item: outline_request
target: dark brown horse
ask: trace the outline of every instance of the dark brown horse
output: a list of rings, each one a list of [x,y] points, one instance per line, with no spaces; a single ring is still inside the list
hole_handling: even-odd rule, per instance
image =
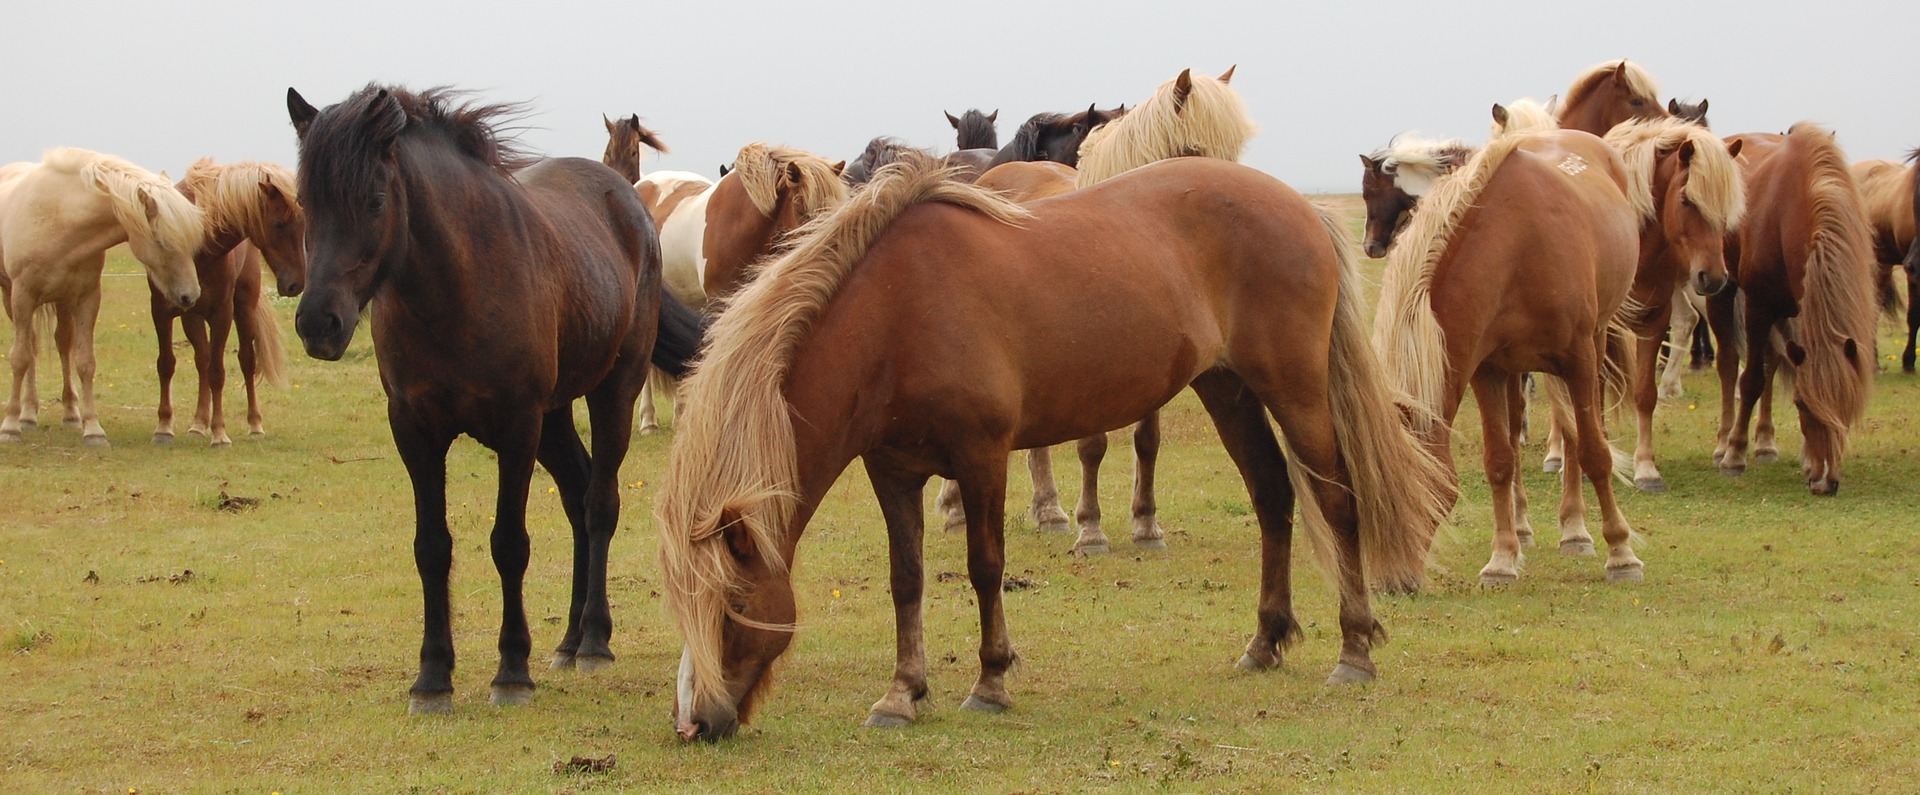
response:
[[[997,150],[999,146],[995,125],[997,121],[997,109],[991,113],[984,114],[976,109],[970,109],[957,118],[948,112],[944,114],[956,132],[956,150],[980,149]]]
[[[294,296],[303,291],[306,268],[303,241],[305,228],[293,174],[277,165],[252,161],[220,165],[205,157],[191,165],[177,188],[206,214],[206,238],[193,260],[203,293],[193,306],[184,310],[156,290],[151,290],[150,305],[158,346],[156,366],[160,387],[155,443],[174,441],[171,383],[177,365],[173,347],[173,318],[180,318],[183,332],[193,346],[198,380],[198,397],[190,433],[206,436],[215,448],[231,444],[224,417],[225,349],[228,333],[237,331],[238,357],[247,398],[249,433],[254,436],[265,435],[257,393],[257,378],[264,374],[270,382],[285,387],[286,353],[276,315],[262,286],[261,256],[275,273],[279,295]]]
[[[1359,156],[1363,164],[1362,197],[1366,212],[1363,240],[1364,251],[1369,258],[1385,258],[1393,241],[1417,205],[1420,196],[1428,192],[1439,179],[1462,165],[1475,151],[1457,140],[1432,141],[1408,135],[1396,136],[1387,146]]]
[[[682,371],[697,341],[685,332],[698,326],[690,310],[663,296],[655,228],[629,183],[600,163],[574,158],[534,159],[497,136],[492,124],[515,106],[456,104],[457,93],[370,85],[321,112],[289,89],[287,106],[300,141],[299,190],[306,213],[310,279],[295,322],[309,355],[330,361],[342,357],[368,303],[393,439],[414,486],[415,560],[425,595],[425,632],[409,712],[442,713],[452,710],[454,654],[448,587],[453,542],[446,520],[446,454],[456,436],[468,434],[497,453],[499,487],[490,549],[503,586],[499,668],[491,687],[495,704],[525,703],[535,688],[527,666],[531,642],[521,591],[529,554],[525,504],[536,459],[552,476],[574,534],[574,574],[567,630],[553,661],[554,668],[598,669],[613,662],[606,582],[607,549],[619,520],[619,469],[628,447],[636,399],[651,361],[670,371]],[[594,444],[590,456],[574,426],[573,402],[585,396]]]
[[[1704,128],[1711,128],[1707,115],[1709,102],[1705,97],[1696,103],[1683,102],[1677,99],[1669,99],[1667,109],[1669,114],[1684,121],[1696,124]]]
[[[1085,112],[1069,114],[1045,112],[1033,115],[1018,129],[1010,142],[999,150],[985,166],[983,171],[1008,162],[1031,161],[1051,161],[1078,168],[1079,149],[1091,131],[1125,114],[1127,109],[1124,105],[1104,112],[1091,104]]]
[[[608,131],[609,141],[601,161],[632,184],[641,178],[640,163],[643,144],[661,154],[670,153],[669,148],[656,134],[642,125],[637,113],[616,121],[607,119],[603,113],[603,121]]]
[[[1814,495],[1837,494],[1849,429],[1863,414],[1875,367],[1875,305],[1871,275],[1872,241],[1849,165],[1831,132],[1803,121],[1784,135],[1729,135],[1729,141],[1743,140],[1748,215],[1735,237],[1734,253],[1746,365],[1739,378],[1737,417],[1730,409],[1735,391],[1729,375],[1731,355],[1722,355],[1722,426],[1714,458],[1724,473],[1743,474],[1747,466],[1748,430],[1756,403],[1767,399],[1775,365],[1773,335],[1782,337],[1786,361],[1796,372],[1793,389],[1803,437],[1801,458],[1804,480]],[[1730,313],[1717,306],[1713,320],[1721,351],[1732,351]],[[1756,442],[1772,442],[1756,433]]]
[[[924,484],[933,473],[960,480],[967,511],[968,566],[981,618],[980,675],[964,707],[997,713],[1011,705],[1003,679],[1015,656],[1001,602],[1008,452],[1081,438],[1132,423],[1190,386],[1198,393],[1247,486],[1261,530],[1261,587],[1255,634],[1241,665],[1269,669],[1301,631],[1290,604],[1293,501],[1339,581],[1341,651],[1332,682],[1372,679],[1380,626],[1371,611],[1366,581],[1410,583],[1420,578],[1427,543],[1451,492],[1450,478],[1402,426],[1365,340],[1360,280],[1345,232],[1290,188],[1255,170],[1210,158],[1181,157],[1022,209],[924,162],[891,167],[767,268],[716,320],[707,356],[688,386],[690,411],[678,432],[658,505],[664,595],[686,642],[675,704],[682,738],[717,739],[734,733],[769,685],[768,670],[792,642],[797,606],[789,569],[808,521],[830,487],[856,458],[863,460],[887,524],[898,638],[896,672],[868,725],[897,727],[914,721],[929,698],[922,629]]]

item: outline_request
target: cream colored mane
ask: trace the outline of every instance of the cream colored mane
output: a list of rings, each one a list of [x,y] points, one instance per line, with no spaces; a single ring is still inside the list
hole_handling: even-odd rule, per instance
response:
[[[1651,185],[1660,152],[1673,152],[1686,142],[1693,142],[1694,150],[1684,194],[1696,207],[1709,224],[1722,231],[1734,229],[1745,213],[1745,194],[1738,165],[1728,153],[1725,142],[1702,126],[1671,117],[1659,119],[1630,120],[1614,127],[1605,137],[1606,142],[1620,152],[1626,168],[1628,198],[1644,222],[1652,221],[1658,210],[1654,205]]]
[[[1202,156],[1238,162],[1248,140],[1258,131],[1238,94],[1221,78],[1191,74],[1190,70],[1160,86],[1150,98],[1121,117],[1094,130],[1081,145],[1076,187],[1086,187],[1148,163],[1183,156]],[[1176,86],[1184,77],[1190,80],[1191,92],[1179,103]]]
[[[1529,97],[1517,99],[1502,106],[1508,115],[1504,123],[1496,120],[1490,124],[1490,139],[1509,135],[1559,129],[1561,125],[1554,109],[1559,99],[1551,98],[1544,104]]]
[[[1560,111],[1576,106],[1602,82],[1624,65],[1625,86],[1629,92],[1655,107],[1661,106],[1658,99],[1660,92],[1657,83],[1645,69],[1625,59],[1615,59],[1598,64],[1585,70],[1573,81],[1565,95],[1565,102],[1560,105]]]
[[[153,240],[164,249],[191,254],[199,249],[204,236],[205,223],[202,211],[162,178],[118,157],[76,148],[57,148],[45,152],[42,165],[56,171],[73,175],[109,198],[114,215],[129,235]],[[147,201],[151,202],[152,218],[149,214]]]
[[[1473,149],[1459,139],[1431,140],[1412,135],[1399,135],[1387,145],[1368,156],[1387,174],[1394,177],[1394,184],[1411,196],[1420,197],[1431,191],[1435,183],[1458,166],[1446,159],[1447,154],[1467,153],[1469,157]]]
[[[202,158],[190,166],[182,181],[193,195],[195,204],[205,211],[207,224],[211,229],[236,231],[251,239],[266,235],[272,220],[265,215],[268,205],[261,186],[270,184],[279,191],[297,214],[298,208],[296,180],[291,172],[279,165],[254,161],[246,161],[221,165],[208,158]]]
[[[1812,227],[1805,266],[1802,314],[1798,319],[1801,341],[1808,354],[1797,374],[1794,389],[1796,401],[1835,430],[1833,441],[1836,457],[1845,453],[1847,430],[1863,416],[1876,368],[1876,302],[1867,263],[1873,262],[1871,239],[1851,170],[1831,131],[1811,122],[1800,122],[1790,130],[1785,146],[1805,150]],[[1850,363],[1840,349],[1846,339],[1855,342],[1858,356]],[[1789,155],[1783,150],[1774,159]]]
[[[723,519],[745,530],[768,565],[781,566],[783,545],[797,508],[798,466],[793,424],[782,387],[796,350],[814,322],[876,238],[907,208],[923,202],[941,202],[967,208],[1012,225],[1030,217],[1029,211],[986,190],[951,180],[952,171],[917,154],[883,169],[864,189],[835,209],[818,216],[795,232],[793,248],[764,266],[761,275],[734,296],[709,330],[706,353],[683,385],[688,413],[681,418],[655,508],[660,534],[660,556],[667,604],[686,641],[697,695],[710,698],[722,695],[721,624],[728,617],[753,626],[763,626],[731,612],[729,595],[740,586],[723,531]]]
[[[738,151],[732,173],[737,175],[755,207],[764,215],[772,216],[782,188],[793,186],[789,166],[798,166],[802,174],[798,194],[794,196],[802,219],[810,218],[820,212],[838,206],[847,199],[849,191],[835,167],[823,158],[801,150],[771,146],[761,143],[750,143]]]

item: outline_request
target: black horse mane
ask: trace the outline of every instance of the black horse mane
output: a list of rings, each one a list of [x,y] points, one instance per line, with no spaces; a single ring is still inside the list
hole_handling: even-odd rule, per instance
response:
[[[1045,132],[1051,129],[1072,123],[1072,115],[1049,112],[1043,112],[1034,115],[1022,124],[1006,147],[1011,159],[1021,161],[1035,160],[1041,157],[1040,144]]]
[[[524,104],[461,102],[469,93],[444,86],[414,92],[402,87],[369,84],[344,100],[321,111],[301,139],[303,165],[318,165],[321,170],[301,169],[301,193],[316,199],[354,189],[367,181],[367,166],[378,161],[405,130],[429,131],[445,136],[458,151],[505,175],[531,164],[541,158],[527,152],[508,134],[506,125],[524,118],[528,110]]]
[[[956,125],[957,147],[961,149],[976,148],[999,149],[997,133],[993,122],[989,120],[988,116],[977,109],[970,109],[958,118]]]
[[[928,151],[911,146],[897,137],[889,136],[881,136],[872,139],[860,155],[851,162],[842,172],[843,179],[852,185],[862,184],[883,167],[899,160],[909,153],[933,156]]]

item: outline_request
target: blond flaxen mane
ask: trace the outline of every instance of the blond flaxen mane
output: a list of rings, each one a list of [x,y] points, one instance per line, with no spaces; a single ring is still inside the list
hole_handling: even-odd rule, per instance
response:
[[[1745,211],[1745,196],[1739,168],[1723,140],[1698,125],[1672,117],[1659,119],[1630,120],[1614,127],[1605,137],[1606,142],[1620,153],[1626,167],[1628,199],[1644,222],[1653,220],[1657,211],[1652,193],[1652,182],[1660,153],[1674,151],[1690,141],[1694,149],[1684,193],[1710,225],[1722,232],[1736,228]]]
[[[1394,177],[1394,184],[1409,195],[1416,197],[1424,196],[1443,177],[1459,167],[1472,156],[1474,149],[1458,139],[1432,140],[1409,134],[1403,134],[1394,138],[1388,145],[1377,150],[1368,156],[1388,175]]]
[[[1020,223],[1030,212],[988,191],[951,180],[952,171],[926,157],[914,156],[883,169],[860,193],[796,231],[793,248],[764,266],[760,276],[736,293],[710,330],[705,354],[683,387],[689,412],[679,420],[669,466],[656,502],[665,600],[686,642],[696,697],[711,698],[724,693],[720,635],[726,618],[760,626],[730,611],[729,596],[739,585],[723,530],[728,523],[743,529],[769,565],[780,566],[782,548],[797,508],[798,462],[792,421],[782,386],[798,346],[858,261],[894,219],[916,203],[941,202],[970,209],[1007,224]]]
[[[1642,67],[1625,59],[1616,59],[1601,63],[1589,68],[1577,76],[1566,93],[1565,101],[1558,107],[1562,115],[1570,108],[1578,106],[1604,82],[1619,72],[1624,76],[1626,89],[1652,106],[1659,107],[1659,87],[1653,77]]]
[[[57,148],[45,152],[42,164],[53,170],[77,176],[83,182],[108,197],[114,215],[129,235],[152,240],[166,250],[190,254],[197,251],[203,239],[205,225],[203,212],[163,178],[118,157],[76,148]]]
[[[267,234],[273,219],[267,216],[268,205],[263,185],[270,185],[286,199],[289,206],[298,211],[296,180],[292,173],[277,164],[249,161],[218,165],[210,158],[202,158],[190,166],[183,180],[196,205],[204,211],[209,230],[230,230],[255,239]]]
[[[750,143],[739,150],[732,171],[741,182],[753,204],[763,215],[772,216],[783,189],[792,190],[795,186],[791,168],[797,167],[800,172],[797,194],[792,194],[801,218],[808,218],[839,205],[847,199],[848,189],[834,165],[819,156],[797,149],[770,146],[762,143]]]
[[[1551,98],[1544,104],[1529,97],[1517,99],[1499,107],[1506,113],[1504,121],[1497,118],[1490,125],[1490,139],[1513,135],[1559,129],[1560,123],[1554,109],[1557,98]]]
[[[1806,258],[1801,316],[1797,319],[1799,335],[1808,356],[1798,371],[1794,389],[1796,401],[1834,430],[1834,456],[1844,455],[1848,429],[1863,416],[1876,365],[1875,341],[1876,303],[1869,268],[1873,253],[1867,224],[1849,165],[1830,131],[1811,122],[1801,122],[1790,129],[1785,147],[1803,149],[1808,174],[1812,229]],[[1844,346],[1851,342],[1855,347],[1853,357],[1846,356]]]
[[[1185,156],[1202,156],[1238,162],[1248,140],[1257,132],[1238,94],[1221,78],[1192,75],[1190,70],[1158,87],[1153,96],[1123,116],[1092,131],[1080,147],[1076,186],[1083,188],[1155,161]],[[1230,79],[1232,68],[1223,77]]]

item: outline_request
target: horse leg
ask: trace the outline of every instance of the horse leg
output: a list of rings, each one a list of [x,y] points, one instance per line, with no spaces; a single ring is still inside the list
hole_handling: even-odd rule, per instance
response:
[[[1684,394],[1683,375],[1688,366],[1690,354],[1694,362],[1698,362],[1697,348],[1691,344],[1699,315],[1685,294],[1689,287],[1677,287],[1669,304],[1670,312],[1666,350],[1667,358],[1659,380],[1657,398],[1673,398]],[[1642,346],[1641,355],[1645,359],[1647,347]],[[1653,348],[1658,353],[1659,345]]]
[[[1653,414],[1658,404],[1662,386],[1657,379],[1657,360],[1663,343],[1656,333],[1645,333],[1668,325],[1670,330],[1676,324],[1662,324],[1658,312],[1654,312],[1634,339],[1638,347],[1633,376],[1633,394],[1637,417],[1634,486],[1647,493],[1664,493],[1667,488],[1655,458]],[[1669,347],[1669,371],[1673,370],[1672,363],[1682,360],[1678,345]],[[1667,310],[1677,316],[1676,306],[1670,303]],[[1677,295],[1675,299],[1684,305],[1684,299]]]
[[[1077,451],[1082,465],[1083,475],[1080,497],[1075,516],[1079,529],[1079,534],[1072,549],[1073,554],[1082,555],[1107,554],[1111,549],[1102,528],[1098,492],[1099,468],[1108,447],[1107,434],[1101,433],[1078,440]]]
[[[62,427],[73,429],[82,428],[81,405],[74,386],[75,366],[74,358],[75,354],[74,340],[77,306],[56,305],[54,339],[56,352],[61,365],[61,381],[62,385],[61,402],[63,409]]]
[[[101,300],[101,293],[96,289],[75,302],[70,311],[61,315],[61,327],[65,327],[71,349],[72,369],[62,368],[72,373],[79,383],[79,393],[77,419],[82,432],[82,444],[92,447],[110,447],[103,427],[99,421],[94,391],[94,382],[97,366],[94,347],[94,331]],[[75,402],[69,401],[68,415],[75,415]],[[57,327],[56,336],[61,333]]]
[[[232,320],[236,344],[236,352],[247,402],[247,419],[249,437],[261,437],[265,435],[263,419],[258,400],[258,350],[263,333],[274,333],[272,328],[263,329],[253,307],[260,298],[256,295],[235,301],[246,306],[236,306]],[[216,395],[216,413],[222,411]]]
[[[962,500],[958,482],[950,478],[945,478],[936,496],[936,508],[945,518],[944,530],[948,532],[964,532],[966,525],[966,511]]]
[[[896,620],[896,668],[890,690],[872,706],[865,725],[872,728],[898,728],[913,724],[922,710],[931,708],[926,666],[923,615],[924,568],[923,551],[924,521],[923,497],[926,477],[914,475],[877,462],[871,457],[863,459],[888,529],[890,558],[890,588]]]
[[[1512,444],[1513,434],[1509,424],[1511,415],[1507,402],[1512,391],[1509,381],[1518,380],[1508,373],[1483,366],[1473,374],[1471,381],[1483,428],[1485,473],[1490,487],[1494,530],[1490,559],[1480,572],[1481,583],[1489,585],[1508,584],[1517,581],[1522,554],[1514,520],[1514,497],[1518,460]]]
[[[1567,384],[1574,407],[1574,439],[1571,446],[1593,488],[1603,516],[1603,535],[1609,547],[1605,573],[1609,582],[1638,581],[1643,579],[1643,565],[1630,547],[1631,529],[1614,496],[1612,476],[1613,464],[1611,448],[1605,435],[1598,364],[1599,351],[1604,350],[1604,337],[1595,340],[1592,356],[1575,354]],[[1567,488],[1578,491],[1578,479],[1569,475],[1563,481]],[[1563,538],[1562,550],[1568,547]]]
[[[1739,405],[1733,429],[1728,438],[1726,454],[1720,465],[1723,473],[1731,475],[1743,475],[1747,467],[1748,433],[1756,406],[1762,401],[1770,382],[1768,360],[1771,352],[1769,337],[1773,319],[1761,317],[1749,306],[1745,321],[1746,364],[1739,378],[1738,395]]]
[[[585,497],[590,477],[590,457],[575,427],[570,403],[566,408],[550,411],[543,418],[537,460],[553,479],[569,524],[573,541],[573,574],[567,625],[562,641],[556,648],[550,667],[555,670],[575,668],[582,635],[582,611],[587,599],[588,569],[591,553],[586,514]]]
[[[14,328],[14,335],[9,356],[11,371],[11,391],[4,418],[0,420],[0,442],[22,441],[22,429],[30,427],[35,411],[24,402],[30,390],[22,388],[32,385],[32,362],[36,353],[38,332],[34,314],[33,299],[24,288],[9,291],[9,312]]]
[[[1059,501],[1059,494],[1053,471],[1051,447],[1039,447],[1028,450],[1028,464],[1034,488],[1033,496],[1029,511],[1030,517],[1042,532],[1064,533],[1070,530],[1070,521]]]
[[[171,444],[175,438],[173,426],[173,407],[171,384],[177,368],[177,357],[172,349],[173,339],[173,324],[172,303],[154,290],[150,290],[150,310],[158,347],[155,364],[159,385],[159,400],[157,408],[157,424],[151,440],[157,444]]]
[[[661,380],[661,377],[651,377],[643,386],[638,402],[638,432],[644,435],[653,434],[659,430],[653,398],[653,383]],[[661,391],[667,391],[664,386]]]
[[[1575,465],[1563,468],[1560,473],[1562,490],[1558,516],[1561,532],[1559,547],[1563,555],[1588,556],[1595,554],[1591,536],[1587,529],[1584,499],[1581,482],[1584,467],[1578,463],[1583,439],[1578,433],[1578,415],[1572,400],[1571,388],[1566,380],[1556,377],[1551,382],[1554,423],[1557,427],[1568,429],[1563,436],[1570,460],[1576,461]]]
[[[194,351],[194,359],[198,380],[194,417],[187,432],[193,435],[210,436],[212,405],[211,397],[209,353],[210,340],[208,323],[205,317],[196,313],[188,313],[181,316],[182,331],[189,341]]]
[[[1717,360],[1715,345],[1710,325],[1704,316],[1694,323],[1692,331],[1692,361],[1689,367],[1694,370],[1703,369]],[[1703,300],[1696,306],[1704,306]],[[1702,314],[1698,310],[1695,314]]]
[[[500,707],[528,703],[535,686],[529,671],[531,637],[524,606],[524,580],[530,557],[530,542],[526,522],[526,505],[538,447],[544,435],[544,428],[534,424],[534,418],[528,417],[502,425],[513,430],[493,440],[499,478],[494,524],[490,537],[490,551],[502,587],[502,614],[497,646],[500,656],[499,667],[491,684],[490,703]]]
[[[1712,462],[1727,473],[1725,460],[1734,426],[1738,396],[1740,358],[1736,353],[1739,349],[1739,337],[1745,332],[1740,328],[1738,292],[1730,287],[1707,298],[1707,318],[1718,352],[1714,360],[1720,383],[1720,420]],[[1744,472],[1744,460],[1739,469]]]
[[[639,355],[635,367],[620,366],[585,396],[589,412],[592,452],[584,499],[588,557],[585,570],[587,581],[579,611],[580,641],[576,654],[578,669],[588,673],[611,665],[615,658],[610,646],[613,625],[607,589],[607,570],[610,546],[620,520],[620,469],[629,451],[633,430],[634,406],[650,368],[645,365],[645,355]],[[576,579],[582,569],[576,560]],[[652,340],[648,339],[645,350],[651,350]]]
[[[1562,423],[1563,418],[1558,410],[1549,413],[1549,430],[1546,443],[1547,449],[1542,462],[1542,471],[1550,473],[1561,472],[1565,466],[1566,450],[1565,427]]]
[[[209,319],[203,360],[200,366],[202,377],[202,402],[206,406],[208,431],[211,447],[229,447],[232,441],[227,432],[224,415],[225,357],[226,344],[233,325],[233,316],[216,308],[213,317]],[[202,359],[202,353],[196,350],[196,359]]]
[[[414,558],[423,589],[424,615],[419,675],[410,689],[408,714],[451,714],[453,707],[451,674],[456,664],[451,630],[448,585],[452,559],[452,539],[446,520],[445,461],[453,436],[432,431],[398,414],[399,409],[390,403],[389,420],[396,448],[407,470],[413,488],[415,515]]]
[[[957,472],[967,516],[967,537],[969,577],[976,594],[981,624],[980,658],[981,672],[978,681],[962,705],[964,709],[1001,713],[1013,704],[1004,684],[1005,674],[1017,658],[1011,645],[1002,605],[1005,562],[1004,537],[1004,504],[1008,450],[987,450]]]
[[[1244,670],[1264,670],[1280,667],[1285,649],[1301,639],[1303,631],[1292,610],[1290,568],[1295,493],[1288,475],[1288,464],[1269,423],[1265,407],[1241,378],[1228,371],[1214,370],[1202,375],[1192,385],[1209,415],[1224,446],[1236,466],[1247,490],[1261,531],[1261,582],[1254,635],[1237,666]]]
[[[1154,497],[1154,477],[1161,437],[1158,411],[1154,411],[1136,424],[1134,438],[1136,461],[1132,510],[1133,527],[1132,540],[1138,548],[1153,550],[1165,549],[1164,532],[1157,520],[1157,508]]]
[[[1513,378],[1508,380],[1506,403],[1508,415],[1508,425],[1517,468],[1518,451],[1525,446],[1524,420],[1527,413],[1526,378]],[[1528,517],[1528,501],[1523,479],[1516,470],[1513,480],[1513,516],[1514,532],[1522,548],[1534,545],[1534,533]]]
[[[1905,267],[1908,288],[1907,293],[1907,335],[1901,358],[1903,373],[1912,374],[1916,372],[1916,341],[1920,334],[1920,269]]]
[[[1773,391],[1779,366],[1777,357],[1773,355],[1773,349],[1769,345],[1764,358],[1764,374],[1752,439],[1753,462],[1761,464],[1772,463],[1778,460],[1779,456],[1775,425],[1772,418]]]

